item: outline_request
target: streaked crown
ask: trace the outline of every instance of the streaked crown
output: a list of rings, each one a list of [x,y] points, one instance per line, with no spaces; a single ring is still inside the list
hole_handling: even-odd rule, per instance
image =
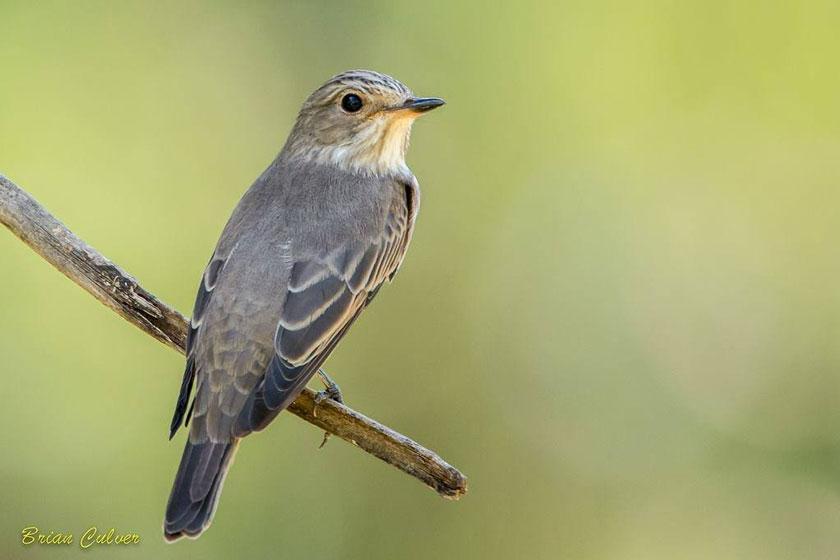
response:
[[[328,104],[344,91],[362,93],[373,99],[390,99],[394,101],[401,101],[413,96],[411,90],[401,82],[390,76],[370,70],[351,70],[339,74],[331,78],[323,85],[311,94],[303,106],[303,111],[314,105]]]

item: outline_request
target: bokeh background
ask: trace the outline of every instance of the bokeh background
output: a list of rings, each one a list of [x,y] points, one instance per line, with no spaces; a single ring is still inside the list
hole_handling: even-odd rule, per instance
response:
[[[0,2],[0,170],[32,193],[71,228],[179,310],[190,311],[200,273],[233,206],[280,148],[304,97],[327,78],[347,68],[366,67],[393,74],[421,94],[445,97],[449,105],[417,123],[408,160],[425,191],[415,239],[404,268],[327,363],[352,405],[438,451],[470,476],[470,494],[458,503],[446,502],[412,479],[336,439],[319,452],[320,432],[289,415],[245,443],[229,476],[214,525],[199,541],[164,545],[160,533],[162,513],[184,440],[165,437],[184,362],[179,355],[141,333],[77,288],[11,235],[0,232],[0,427],[0,558],[190,558],[505,559],[836,558],[840,546],[840,257],[838,250],[840,188],[840,5],[836,2],[482,2]],[[131,548],[22,547],[19,530],[31,525],[80,535],[89,525],[138,532],[144,542]]]

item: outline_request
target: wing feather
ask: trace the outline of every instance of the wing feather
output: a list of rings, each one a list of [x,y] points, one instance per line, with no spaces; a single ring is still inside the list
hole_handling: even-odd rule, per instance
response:
[[[243,410],[237,423],[237,430],[245,432],[261,428],[280,410],[284,408],[295,398],[370,300],[384,281],[392,277],[400,263],[410,237],[409,200],[401,200],[392,205],[379,237],[342,246],[328,253],[297,260],[293,266],[274,342],[275,355],[272,359],[261,384]]]
[[[233,249],[220,256],[218,248],[202,276],[188,339],[187,366],[173,423],[174,430],[183,420],[190,394],[196,379],[193,426],[190,438],[193,443],[224,440],[262,429],[297,396],[386,280],[390,280],[399,267],[411,236],[416,208],[417,184],[400,186],[397,196],[392,197],[379,225],[359,227],[357,232],[378,230],[377,234],[318,239],[326,245],[320,252],[304,242],[296,251],[294,243],[282,243],[283,253],[274,257],[283,259],[287,276],[277,280],[276,305],[266,304],[266,299],[241,297],[222,276],[227,262],[236,263],[228,267],[240,274],[244,264],[230,259]],[[272,343],[268,337],[252,343],[241,336],[256,319],[266,326],[277,320]],[[214,303],[210,304],[221,277],[222,282]],[[205,319],[208,326],[202,336],[202,323]],[[193,354],[204,356],[198,363]]]
[[[203,272],[187,334],[186,351],[186,365],[181,387],[170,426],[170,440],[183,423],[188,423],[193,410],[192,406],[188,409],[189,399],[196,375],[197,369],[194,354],[194,346],[205,312],[213,291],[218,282],[219,277],[230,254],[222,256],[215,253]]]

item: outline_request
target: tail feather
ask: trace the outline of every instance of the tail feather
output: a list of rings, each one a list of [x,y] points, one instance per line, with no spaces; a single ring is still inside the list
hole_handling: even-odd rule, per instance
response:
[[[167,506],[164,524],[164,537],[169,543],[183,537],[196,538],[209,527],[216,509],[224,479],[233,459],[239,440],[229,442],[215,443],[208,441],[201,443],[193,443],[187,441]]]

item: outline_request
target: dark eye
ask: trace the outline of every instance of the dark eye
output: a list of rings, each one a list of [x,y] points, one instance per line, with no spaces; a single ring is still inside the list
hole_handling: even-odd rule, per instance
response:
[[[362,99],[358,95],[354,94],[347,94],[342,98],[341,105],[343,110],[350,113],[354,113],[358,111],[362,108],[363,104]]]

